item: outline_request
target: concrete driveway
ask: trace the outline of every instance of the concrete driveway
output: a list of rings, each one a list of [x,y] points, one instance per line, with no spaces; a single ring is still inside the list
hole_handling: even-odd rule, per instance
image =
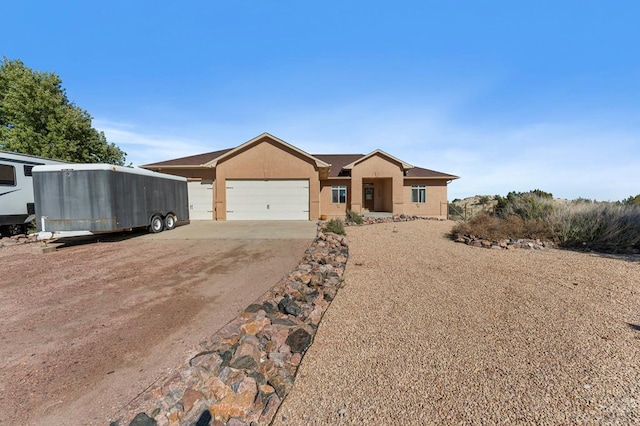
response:
[[[262,239],[312,239],[315,235],[317,226],[315,221],[191,221],[190,224],[177,227],[170,231],[164,231],[158,234],[148,234],[142,238],[157,240],[177,239],[182,240],[217,239],[245,239],[249,240]]]

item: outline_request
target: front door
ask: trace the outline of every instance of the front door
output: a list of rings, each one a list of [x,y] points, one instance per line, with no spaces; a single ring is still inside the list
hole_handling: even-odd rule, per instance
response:
[[[372,187],[365,187],[364,190],[364,208],[369,211],[374,211],[374,188]]]

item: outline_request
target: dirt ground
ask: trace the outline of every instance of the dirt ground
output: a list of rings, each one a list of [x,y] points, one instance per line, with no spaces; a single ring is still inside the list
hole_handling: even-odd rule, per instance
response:
[[[490,250],[454,243],[446,237],[452,222],[418,221],[403,223],[347,228],[350,256],[345,273],[345,283],[324,316],[313,343],[303,359],[293,388],[276,415],[275,425],[376,424],[462,424],[466,425],[521,424],[640,424],[640,257],[623,258],[559,250]]]
[[[0,248],[0,424],[79,425],[108,423],[120,409],[146,388],[197,352],[197,346],[273,285],[294,267],[310,244],[311,240],[153,240],[134,235],[126,237],[102,237],[99,242],[84,240],[82,244],[60,246],[56,252],[48,254],[34,254],[30,245]]]

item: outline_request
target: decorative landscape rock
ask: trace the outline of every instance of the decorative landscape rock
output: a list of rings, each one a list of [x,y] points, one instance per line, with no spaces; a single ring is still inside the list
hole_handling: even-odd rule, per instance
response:
[[[525,249],[530,249],[539,250],[555,246],[552,242],[542,241],[538,239],[506,239],[498,241],[472,235],[457,234],[452,237],[455,242],[462,243],[475,247],[479,247],[491,249],[514,249],[518,248]]]
[[[360,224],[353,222],[347,220],[344,224],[347,226],[355,226],[368,225],[380,223],[403,222],[418,220],[430,220],[445,221],[445,219],[430,217],[411,215],[399,214],[401,215],[395,215],[388,217],[375,218],[373,217],[362,217],[364,223]]]
[[[121,417],[111,425],[120,426],[139,424],[176,425],[265,425],[271,422],[283,400],[293,385],[296,372],[304,354],[310,345],[321,318],[343,283],[343,276],[348,256],[348,242],[346,237],[323,232],[324,222],[318,225],[317,237],[294,270],[254,303],[247,307],[241,314],[201,345],[201,351],[178,370],[144,393],[121,411]]]
[[[13,246],[27,244],[37,243],[37,234],[20,234],[16,235],[13,235],[9,237],[4,237],[0,236],[0,248]]]

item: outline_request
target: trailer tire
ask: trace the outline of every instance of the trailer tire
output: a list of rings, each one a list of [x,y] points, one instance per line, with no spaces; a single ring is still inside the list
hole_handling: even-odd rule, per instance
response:
[[[149,231],[152,233],[158,233],[163,231],[164,227],[164,223],[161,216],[157,215],[154,215],[151,219],[149,227]]]
[[[173,230],[176,226],[177,219],[176,216],[170,213],[165,217],[164,222],[164,226],[165,230]]]

